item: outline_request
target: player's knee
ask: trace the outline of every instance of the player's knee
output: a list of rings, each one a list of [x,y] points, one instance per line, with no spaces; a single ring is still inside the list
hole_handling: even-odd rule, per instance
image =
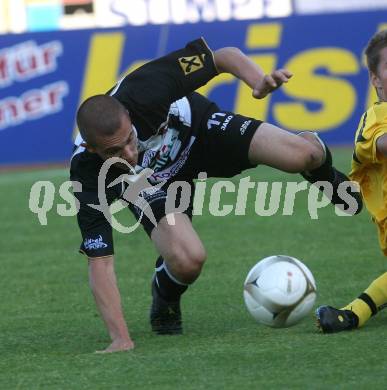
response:
[[[204,264],[206,259],[206,253],[204,248],[192,248],[184,254],[184,262],[183,260],[184,268],[184,272],[187,283],[191,283],[196,280],[199,275]]]
[[[319,167],[323,161],[324,157],[324,151],[322,142],[319,138],[317,134],[310,131],[306,131],[297,134],[302,138],[308,141],[306,145],[304,145],[304,167],[303,171],[308,170],[312,170]]]
[[[302,171],[311,170],[318,168],[321,164],[323,160],[324,156],[324,152],[321,146],[319,144],[318,146],[310,143],[305,148],[303,155],[303,164]]]
[[[199,275],[206,259],[206,254],[205,249],[201,246],[196,246],[187,248],[185,247],[175,248],[174,252],[172,256],[174,257],[173,261],[175,265],[176,271],[180,278],[182,282],[187,283],[192,283]]]
[[[290,166],[289,172],[295,173],[312,170],[317,168],[321,165],[324,156],[324,152],[321,146],[308,141],[300,143],[300,144],[294,154],[295,158],[293,162],[292,166]]]

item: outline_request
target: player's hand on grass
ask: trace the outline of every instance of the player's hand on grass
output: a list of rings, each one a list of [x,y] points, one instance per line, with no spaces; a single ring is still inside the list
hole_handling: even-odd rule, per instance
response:
[[[117,352],[126,351],[133,349],[134,349],[134,342],[130,339],[122,340],[124,339],[117,339],[112,342],[109,347],[108,347],[104,350],[96,351],[96,353],[100,354]]]
[[[265,97],[279,87],[284,83],[288,82],[288,80],[292,77],[292,73],[285,69],[279,69],[274,71],[270,74],[265,75],[257,84],[254,88],[252,94],[253,98],[261,99]]]

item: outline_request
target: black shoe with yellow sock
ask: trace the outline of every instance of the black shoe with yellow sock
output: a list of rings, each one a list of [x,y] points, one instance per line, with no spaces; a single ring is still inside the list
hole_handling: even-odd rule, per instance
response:
[[[345,310],[337,309],[333,307],[329,306],[319,306],[316,310],[317,327],[324,333],[333,333],[348,330],[352,330],[357,328],[359,320],[355,313],[349,310]]]

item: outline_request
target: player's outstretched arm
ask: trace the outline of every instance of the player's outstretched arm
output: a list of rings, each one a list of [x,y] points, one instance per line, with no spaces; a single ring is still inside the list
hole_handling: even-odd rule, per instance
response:
[[[288,81],[292,77],[292,73],[285,69],[281,69],[275,70],[270,74],[265,75],[262,69],[254,62],[237,48],[233,47],[226,47],[214,51],[214,62],[220,74],[224,72],[233,74],[236,77],[244,82],[251,87],[253,97],[260,99],[264,97]]]
[[[96,303],[109,332],[112,342],[105,350],[97,351],[99,353],[105,353],[129,350],[134,348],[134,344],[129,335],[126,323],[123,314],[120,293],[117,284],[114,268],[114,260],[113,256],[89,259],[89,281]]]

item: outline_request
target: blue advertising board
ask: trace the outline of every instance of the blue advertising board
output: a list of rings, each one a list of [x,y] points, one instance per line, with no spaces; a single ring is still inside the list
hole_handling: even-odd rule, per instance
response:
[[[377,30],[387,27],[387,14],[380,12],[308,16],[296,16],[279,20],[240,21],[161,26],[128,27],[119,29],[101,29],[0,36],[0,166],[67,162],[71,155],[75,112],[81,101],[91,95],[105,92],[124,74],[144,62],[185,45],[189,41],[203,35],[212,49],[228,46],[237,46],[266,71],[284,67],[295,73],[290,82],[264,100],[253,99],[249,88],[229,75],[221,74],[199,91],[216,101],[220,107],[264,120],[292,131],[315,130],[331,145],[351,144],[360,116],[375,97],[369,82],[362,52],[369,39]]]

